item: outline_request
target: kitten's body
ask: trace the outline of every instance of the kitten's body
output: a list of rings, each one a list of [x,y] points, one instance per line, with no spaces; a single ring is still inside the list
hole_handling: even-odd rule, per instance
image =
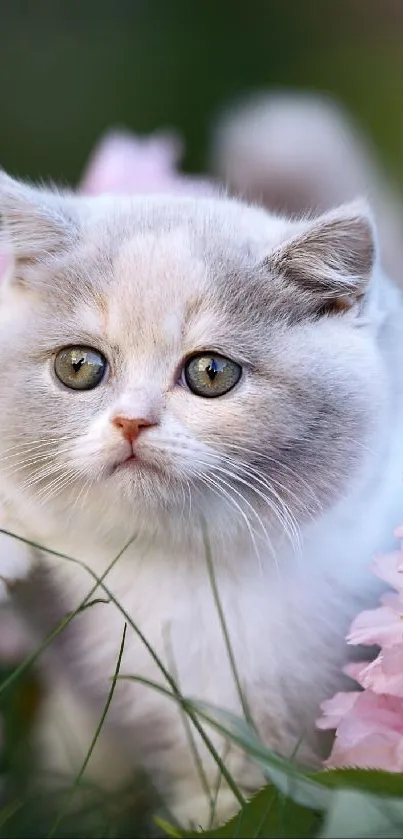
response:
[[[315,726],[320,702],[338,688],[347,654],[344,639],[350,620],[363,605],[372,602],[378,585],[367,569],[373,552],[389,548],[392,529],[401,516],[403,459],[400,295],[374,264],[370,223],[359,209],[350,208],[314,222],[290,223],[231,201],[79,199],[40,195],[5,183],[2,209],[17,261],[0,301],[3,371],[1,375],[2,494],[6,503],[8,527],[53,550],[79,558],[100,577],[129,537],[136,536],[105,580],[109,590],[177,678],[183,693],[240,713],[240,705],[209,580],[200,518],[206,519],[219,592],[243,688],[262,738],[277,751],[292,754],[301,735],[300,760],[316,761],[321,753]],[[137,682],[119,682],[108,716],[109,727],[124,756],[150,768],[158,785],[172,793],[179,817],[207,823],[209,808],[191,754],[181,713],[171,700]],[[114,602],[94,604],[76,617],[54,651],[61,687],[68,684],[78,700],[94,709],[94,724],[105,703],[122,638],[124,616]],[[202,400],[179,385],[174,372],[190,352],[211,347],[245,364],[241,385],[220,399]],[[58,557],[36,552],[35,559],[43,574],[42,600],[28,609],[42,632],[57,601],[62,614],[78,606],[92,588],[88,571]],[[51,359],[59,346],[80,343],[99,346],[113,361],[109,384],[86,394],[64,391],[52,380]],[[155,424],[143,432],[136,447],[139,464],[114,471],[126,445],[110,421],[117,411],[150,417]],[[147,650],[129,625],[120,673],[165,681]],[[66,466],[51,474],[52,456],[37,494],[35,451],[44,429],[58,443],[58,464],[69,458],[76,470],[70,486],[49,482],[70,477]],[[259,773],[235,753],[228,758],[230,770],[244,790],[259,785]],[[235,804],[232,794],[222,789],[217,813],[223,818]],[[216,785],[217,768],[203,751],[210,786]],[[13,445],[21,460],[10,473],[6,463]],[[62,442],[65,427],[72,438]]]

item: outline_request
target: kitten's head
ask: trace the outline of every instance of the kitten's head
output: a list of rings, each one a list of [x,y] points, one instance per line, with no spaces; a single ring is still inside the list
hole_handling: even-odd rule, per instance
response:
[[[258,537],[284,526],[334,504],[362,469],[382,413],[383,369],[368,308],[375,253],[372,226],[364,206],[348,206],[316,219],[290,222],[231,200],[142,197],[89,199],[23,186],[2,175],[0,183],[0,210],[3,221],[3,249],[8,249],[10,263],[0,291],[0,480],[9,493],[25,495],[61,522],[67,511],[97,511],[96,526],[108,527],[119,522],[172,521],[177,529],[204,516],[213,529],[245,527]]]

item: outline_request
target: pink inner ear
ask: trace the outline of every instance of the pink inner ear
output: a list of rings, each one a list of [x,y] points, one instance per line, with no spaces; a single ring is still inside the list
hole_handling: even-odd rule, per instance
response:
[[[201,180],[188,178],[178,173],[177,166],[181,151],[181,145],[178,137],[165,135],[156,135],[148,137],[139,137],[128,132],[111,132],[101,139],[91,156],[80,185],[80,190],[89,195],[98,195],[104,193],[134,194],[139,193],[158,193],[205,194],[211,193],[212,186]]]

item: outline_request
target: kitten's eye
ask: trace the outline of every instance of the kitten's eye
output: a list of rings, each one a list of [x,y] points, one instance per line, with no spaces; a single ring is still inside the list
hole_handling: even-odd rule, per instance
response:
[[[66,387],[76,390],[89,390],[95,388],[102,380],[106,372],[107,366],[107,362],[104,356],[96,350],[88,347],[78,346],[71,346],[62,349],[57,354],[55,359],[54,368],[56,376]]]
[[[184,377],[187,385],[192,392],[198,396],[210,398],[222,396],[230,391],[237,383],[241,377],[242,369],[237,363],[229,359],[219,355],[205,353],[196,355],[188,359],[184,367]]]

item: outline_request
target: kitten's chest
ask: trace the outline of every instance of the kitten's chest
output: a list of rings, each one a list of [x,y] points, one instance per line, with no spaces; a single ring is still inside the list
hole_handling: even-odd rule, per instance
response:
[[[227,634],[240,679],[251,700],[258,698],[261,705],[282,706],[295,692],[301,697],[312,693],[314,683],[320,701],[330,673],[338,674],[345,651],[344,638],[350,621],[358,608],[355,595],[338,575],[323,569],[320,576],[308,571],[309,557],[302,557],[301,565],[291,573],[286,564],[279,572],[263,571],[253,554],[242,565],[242,573],[217,573],[219,604],[213,593],[206,564],[195,568],[158,553],[144,560],[132,554],[105,579],[106,591],[101,589],[91,594],[92,604],[74,618],[60,645],[59,665],[69,671],[77,688],[95,701],[105,698],[115,669],[126,624],[125,644],[120,672],[131,679],[120,684],[117,693],[120,721],[127,715],[128,722],[161,702],[161,696],[136,682],[137,677],[150,679],[166,687],[165,667],[177,680],[183,693],[238,711],[239,702],[226,639]],[[67,594],[65,603],[70,610],[78,607],[90,591],[90,582],[85,573],[79,574],[56,570],[57,585]]]

